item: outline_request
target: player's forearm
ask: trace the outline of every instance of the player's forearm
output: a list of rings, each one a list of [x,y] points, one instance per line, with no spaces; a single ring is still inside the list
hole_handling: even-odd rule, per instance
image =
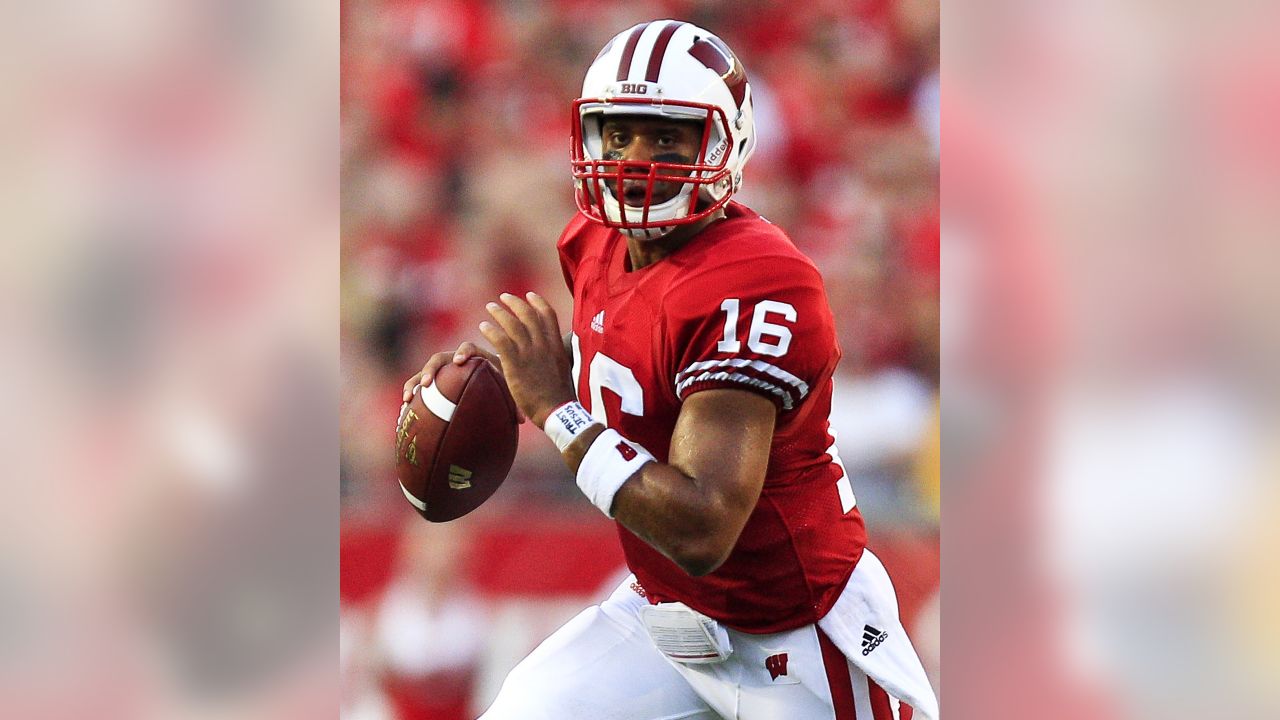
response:
[[[744,525],[747,514],[731,506],[731,500],[715,490],[722,484],[701,482],[671,465],[653,461],[644,464],[622,484],[614,496],[610,512],[613,517],[691,575],[704,575],[717,569],[729,555]],[[602,425],[585,430],[564,452],[563,458],[576,475],[588,450],[604,430]]]
[[[700,576],[714,571],[728,558],[744,526],[747,515],[731,508],[729,499],[714,491],[709,483],[702,483],[668,464],[652,462],[645,465],[620,488],[614,500],[613,512],[616,519],[691,575]]]

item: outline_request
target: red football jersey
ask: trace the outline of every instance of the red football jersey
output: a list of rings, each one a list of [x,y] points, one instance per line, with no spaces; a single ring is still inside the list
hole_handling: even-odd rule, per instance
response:
[[[862,553],[866,531],[838,457],[829,424],[832,373],[839,359],[833,320],[819,272],[779,229],[743,205],[729,203],[726,218],[706,228],[675,253],[639,271],[631,271],[625,237],[578,214],[568,225],[558,244],[563,271],[574,298],[573,322],[574,376],[580,401],[594,416],[665,463],[682,401],[702,389],[739,388],[764,395],[776,403],[778,415],[762,494],[728,560],[713,573],[695,578],[619,524],[619,532],[627,561],[652,602],[680,601],[736,629],[756,633],[780,632],[817,621],[831,608]]]

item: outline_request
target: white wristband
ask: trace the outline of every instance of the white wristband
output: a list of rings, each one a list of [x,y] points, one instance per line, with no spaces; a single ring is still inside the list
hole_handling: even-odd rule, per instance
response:
[[[571,401],[552,411],[544,423],[544,431],[551,439],[561,453],[580,435],[591,427],[602,424],[594,419],[579,402]]]
[[[592,443],[579,466],[576,477],[577,485],[592,503],[612,519],[613,500],[620,487],[645,464],[656,459],[642,447],[624,438],[614,429],[605,429]]]

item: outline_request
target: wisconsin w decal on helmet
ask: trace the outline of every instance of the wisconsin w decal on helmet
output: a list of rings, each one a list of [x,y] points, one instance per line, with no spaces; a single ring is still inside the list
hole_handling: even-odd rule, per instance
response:
[[[675,20],[660,20],[639,24],[613,37],[587,70],[581,97],[573,103],[571,162],[578,208],[592,219],[632,237],[654,239],[667,234],[677,226],[697,222],[723,207],[742,184],[742,169],[756,146],[750,87],[741,64],[723,40],[698,26]],[[703,123],[699,153],[689,164],[606,159],[602,151],[601,126],[609,115],[647,115]],[[621,203],[624,174],[631,180],[647,178],[648,185],[643,206]],[[682,183],[682,190],[674,197],[658,204],[651,204],[655,183]]]

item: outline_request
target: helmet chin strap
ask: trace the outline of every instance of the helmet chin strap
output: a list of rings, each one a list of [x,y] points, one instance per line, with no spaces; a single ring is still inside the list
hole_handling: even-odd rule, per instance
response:
[[[672,232],[678,226],[673,225],[654,228],[619,228],[620,233],[634,239],[646,239],[651,240],[658,239]],[[692,164],[692,158],[677,152],[656,154],[650,160],[654,163]],[[659,208],[679,202],[688,202],[688,194],[694,190],[686,185],[676,196],[657,206]],[[602,159],[612,161],[622,160],[623,156],[622,152],[617,150],[610,150],[603,153]],[[624,202],[615,197],[624,218],[630,209]],[[612,189],[606,190],[612,194]]]
[[[660,238],[675,230],[676,225],[670,225],[653,228],[618,228],[621,233],[631,238],[652,240]],[[657,206],[650,208],[651,213],[655,208],[661,210],[668,206],[673,206],[679,203],[687,203],[690,190],[686,188],[672,198]],[[639,208],[633,208],[622,203],[618,203],[623,218],[633,214],[641,214],[643,210]]]
[[[679,225],[675,224],[653,228],[618,228],[620,233],[630,238],[654,240],[661,238],[675,230]],[[669,206],[680,206],[688,203],[690,193],[695,191],[692,187],[685,186],[677,195],[656,207],[660,209]],[[625,213],[629,210],[639,210],[619,204],[621,212]]]

